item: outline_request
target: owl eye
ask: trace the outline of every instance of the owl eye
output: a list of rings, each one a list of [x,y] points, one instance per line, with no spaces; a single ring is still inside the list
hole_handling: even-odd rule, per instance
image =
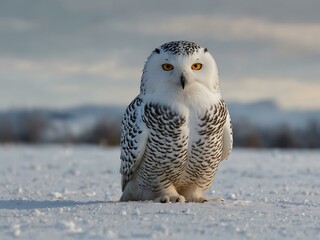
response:
[[[192,64],[191,68],[194,70],[200,70],[202,68],[202,64],[200,63],[196,63]]]
[[[166,71],[169,71],[174,69],[174,66],[172,64],[166,63],[164,64],[162,64],[162,69]]]

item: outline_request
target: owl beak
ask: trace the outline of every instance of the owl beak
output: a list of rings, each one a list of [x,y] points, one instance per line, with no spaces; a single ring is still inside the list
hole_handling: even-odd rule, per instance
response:
[[[186,80],[185,76],[182,74],[181,73],[180,82],[183,89],[185,88]]]

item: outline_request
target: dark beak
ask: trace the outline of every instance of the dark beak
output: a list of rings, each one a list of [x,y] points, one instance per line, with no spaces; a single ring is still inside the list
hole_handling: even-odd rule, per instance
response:
[[[181,74],[180,81],[181,85],[184,90],[185,87],[186,79],[183,74]]]

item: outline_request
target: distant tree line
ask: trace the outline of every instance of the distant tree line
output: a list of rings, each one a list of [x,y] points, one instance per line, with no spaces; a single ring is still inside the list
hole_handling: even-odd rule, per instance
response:
[[[13,118],[9,115],[0,116],[0,143],[72,143],[76,144],[80,143],[95,144],[99,144],[109,146],[115,146],[119,145],[120,139],[121,118],[116,121],[111,121],[106,117],[98,119],[89,127],[84,129],[78,133],[73,133],[66,124],[62,134],[55,136],[56,127],[52,119],[44,115],[39,111],[34,110],[26,112],[17,117]],[[267,128],[259,127],[248,121],[243,119],[238,121],[233,122],[234,142],[234,147],[265,148],[320,148],[320,122],[316,121],[311,121],[303,128],[294,128],[284,124]]]
[[[320,122],[314,121],[310,121],[305,127],[301,128],[294,128],[290,126],[285,124],[281,124],[273,127],[264,128],[255,126],[254,124],[250,123],[246,120],[241,120],[243,121],[236,122],[233,127],[234,129],[234,145],[237,147],[264,148],[320,148]]]
[[[25,113],[21,113],[21,115],[14,118],[10,115],[0,116],[0,142],[5,143],[11,142],[26,143],[40,143],[42,135],[45,129],[50,125],[50,121],[46,119],[37,111],[32,111]]]

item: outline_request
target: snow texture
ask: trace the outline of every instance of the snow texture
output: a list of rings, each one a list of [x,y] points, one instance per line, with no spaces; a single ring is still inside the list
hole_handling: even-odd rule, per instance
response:
[[[88,146],[26,146],[6,145],[0,147],[0,239],[174,239],[320,239],[320,151],[234,150],[228,160],[222,162],[212,188],[207,194],[211,197],[225,197],[225,203],[173,203],[165,204],[149,202],[117,202],[121,194],[119,167],[119,148],[110,149]]]

